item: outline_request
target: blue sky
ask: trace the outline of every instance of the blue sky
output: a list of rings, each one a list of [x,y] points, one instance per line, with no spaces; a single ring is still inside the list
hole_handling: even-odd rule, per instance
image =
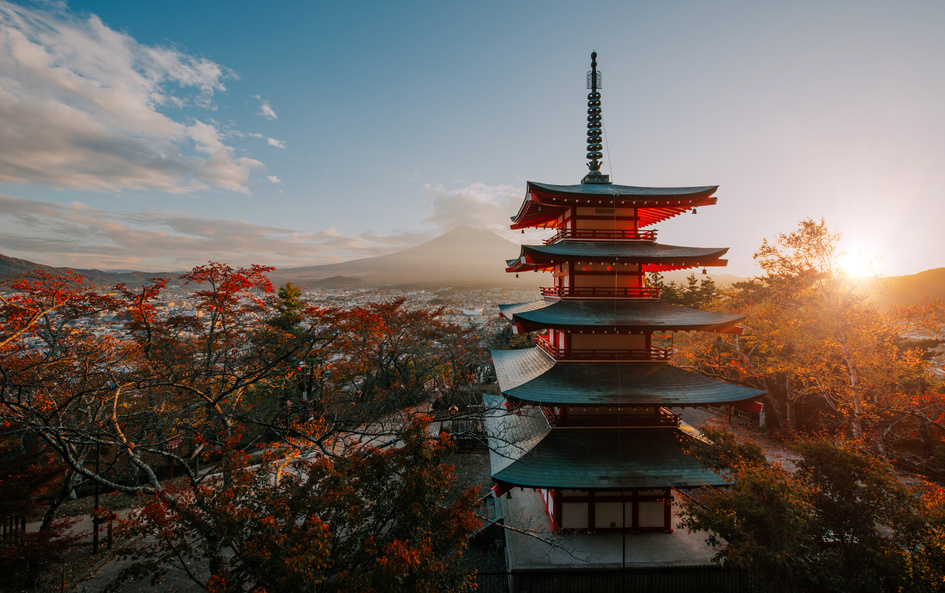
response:
[[[803,217],[824,218],[850,251],[864,247],[883,255],[882,271],[900,275],[945,265],[941,236],[945,210],[945,67],[945,4],[938,2],[801,1],[585,2],[240,2],[167,0],[160,2],[0,2],[0,253],[53,265],[151,270],[182,269],[212,260],[285,266],[325,263],[397,251],[466,223],[502,232],[521,201],[526,180],[571,184],[584,176],[585,78],[591,50],[599,52],[607,149],[603,168],[617,184],[660,186],[720,185],[718,206],[659,224],[661,243],[730,247],[728,273],[750,276],[760,241],[792,230]]]

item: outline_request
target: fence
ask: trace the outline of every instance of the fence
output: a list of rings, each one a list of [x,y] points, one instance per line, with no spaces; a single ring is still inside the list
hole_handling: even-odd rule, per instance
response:
[[[552,570],[540,569],[506,572],[478,573],[475,579],[476,593],[616,593],[630,592],[651,593],[764,593],[765,589],[748,572],[713,566],[675,566],[623,569],[570,569]]]
[[[0,519],[0,542],[6,543],[19,540],[21,536],[26,530],[26,520],[24,516],[14,515]]]

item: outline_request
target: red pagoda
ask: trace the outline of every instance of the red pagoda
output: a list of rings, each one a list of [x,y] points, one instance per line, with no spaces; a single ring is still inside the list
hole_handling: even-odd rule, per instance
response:
[[[652,225],[698,207],[715,205],[717,186],[661,188],[614,185],[601,171],[602,129],[600,78],[594,52],[588,79],[587,155],[589,172],[577,186],[528,182],[525,200],[512,221],[512,229],[537,228],[554,229],[554,234],[540,245],[523,245],[519,257],[507,262],[507,272],[551,272],[554,285],[541,289],[541,299],[500,306],[501,314],[520,332],[532,333],[537,348],[491,351],[502,396],[486,396],[491,408],[506,411],[489,419],[493,488],[497,496],[517,488],[539,491],[553,530],[600,532],[671,532],[674,490],[723,485],[727,482],[687,454],[693,432],[680,422],[680,408],[750,403],[763,392],[717,381],[672,365],[672,347],[660,347],[653,333],[684,331],[733,332],[744,317],[677,306],[661,302],[659,289],[646,285],[645,273],[725,265],[726,248],[687,247],[658,244]]]

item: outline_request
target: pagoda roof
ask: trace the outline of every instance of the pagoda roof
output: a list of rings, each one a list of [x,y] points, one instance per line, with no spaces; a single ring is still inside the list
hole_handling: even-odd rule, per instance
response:
[[[678,187],[664,188],[615,185],[608,183],[585,183],[574,185],[554,185],[528,181],[525,200],[516,215],[512,217],[512,229],[553,226],[558,216],[566,212],[568,207],[583,205],[588,206],[633,207],[638,209],[639,226],[644,227],[669,218],[696,207],[714,205],[718,199],[712,196],[719,186]]]
[[[645,241],[585,241],[565,240],[547,245],[521,245],[520,258],[507,260],[508,272],[530,271],[544,266],[573,261],[588,261],[637,263],[644,264],[644,271],[657,271],[672,268],[718,265],[725,265],[728,261],[720,259],[729,248],[702,248],[666,245]]]
[[[539,299],[531,302],[499,305],[501,315],[529,331],[547,328],[598,331],[617,328],[626,331],[723,331],[741,322],[746,316],[713,312],[673,305],[653,300],[631,299],[597,300],[588,301]]]
[[[495,396],[484,396],[488,408],[487,429],[489,434],[493,481],[506,486],[590,490],[624,490],[662,488],[688,488],[706,486],[722,486],[730,484],[725,478],[705,468],[686,451],[696,440],[686,430],[676,428],[612,429],[549,428],[546,422],[543,426],[533,414],[510,413],[502,406],[503,398]]]
[[[557,363],[537,347],[517,350],[491,350],[500,389],[507,397],[529,403],[558,406],[575,405],[611,405],[668,406],[675,407],[722,404],[755,399],[763,395],[764,391],[718,381],[664,362],[592,363]]]

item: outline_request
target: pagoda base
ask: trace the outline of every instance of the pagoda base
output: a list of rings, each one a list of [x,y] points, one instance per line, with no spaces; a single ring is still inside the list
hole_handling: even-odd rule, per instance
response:
[[[672,533],[584,532],[556,533],[545,511],[541,494],[537,491],[514,488],[511,497],[501,497],[498,503],[504,506],[505,525],[528,533],[506,530],[506,558],[509,572],[534,569],[603,568],[710,565],[715,552],[707,543],[705,534],[691,533],[684,529],[673,529]],[[672,527],[679,527],[678,505],[672,504]]]
[[[642,532],[672,532],[672,509],[673,495],[670,489],[635,490],[630,492],[558,489],[537,489],[553,528],[558,532],[579,532],[602,533],[627,531],[635,533]]]

